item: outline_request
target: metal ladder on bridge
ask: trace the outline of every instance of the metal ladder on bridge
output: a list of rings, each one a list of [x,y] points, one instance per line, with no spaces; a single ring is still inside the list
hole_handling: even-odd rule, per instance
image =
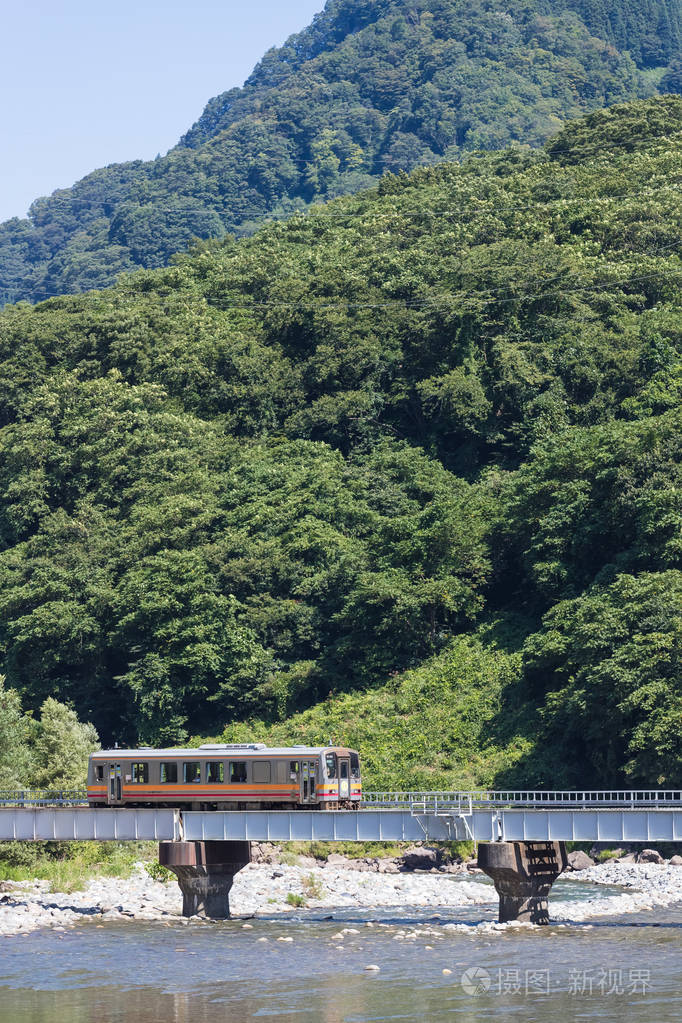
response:
[[[418,822],[426,837],[428,837],[428,830],[419,818],[430,816],[440,818],[444,822],[451,840],[458,840],[458,836],[452,833],[456,821],[462,821],[468,840],[475,841],[472,827],[473,813],[473,802],[471,796],[460,797],[454,804],[451,797],[439,801],[438,794],[429,795],[421,794],[415,798],[410,800],[410,813]]]

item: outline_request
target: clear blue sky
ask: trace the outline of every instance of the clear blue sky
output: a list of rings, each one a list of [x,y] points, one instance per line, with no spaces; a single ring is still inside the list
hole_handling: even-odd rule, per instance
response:
[[[262,54],[308,24],[314,14],[325,6],[322,0],[113,0],[4,0],[2,7],[3,54],[0,63],[0,97],[2,102],[3,142],[0,164],[0,222],[12,216],[24,216],[33,199],[71,184],[90,171],[109,163],[164,154],[197,118],[208,99],[244,81]]]

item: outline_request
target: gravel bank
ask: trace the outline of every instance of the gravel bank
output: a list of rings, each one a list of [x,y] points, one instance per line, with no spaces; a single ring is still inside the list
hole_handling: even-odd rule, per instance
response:
[[[549,905],[554,919],[578,921],[601,915],[617,915],[644,911],[666,906],[682,901],[682,867],[665,864],[642,864],[608,862],[569,874],[570,880],[598,885],[613,885],[627,889],[624,893],[603,898],[596,889],[594,898],[578,903]]]
[[[345,869],[334,866],[294,866],[251,863],[237,875],[231,895],[231,907],[236,916],[296,914],[297,908],[286,903],[288,894],[304,896],[308,909],[411,907],[442,909],[470,907],[476,919],[476,907],[496,903],[494,889],[477,875],[463,871],[453,876],[439,872],[390,874]],[[130,879],[100,879],[89,883],[84,891],[70,894],[49,893],[47,882],[25,882],[12,885],[11,890],[0,892],[0,936],[28,933],[40,927],[65,928],[87,921],[103,927],[110,920],[178,920],[182,908],[178,885],[154,882],[141,867]],[[550,902],[553,920],[580,922],[596,916],[625,914],[669,905],[682,900],[682,868],[668,865],[608,863],[570,874],[570,880],[623,887],[622,894],[603,896],[595,886],[595,897],[584,901]],[[475,928],[468,924],[446,924],[441,931],[499,930],[507,926],[487,923]]]

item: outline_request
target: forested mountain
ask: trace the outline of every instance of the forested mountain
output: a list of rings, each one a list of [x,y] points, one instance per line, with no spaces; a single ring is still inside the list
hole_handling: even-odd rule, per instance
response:
[[[54,695],[94,722],[103,740],[173,742],[203,731],[360,741],[376,781],[446,784],[515,778],[529,784],[543,779],[549,750],[553,781],[682,785],[682,477],[682,261],[682,98],[663,97],[601,111],[563,129],[545,149],[473,154],[462,162],[383,177],[377,188],[265,227],[251,238],[204,243],[170,267],[126,276],[110,290],[9,307],[0,316],[0,670],[30,709]],[[256,715],[270,724],[237,726],[232,722]]]
[[[137,161],[96,170],[73,187],[34,202],[27,220],[13,219],[0,226],[0,303],[75,292],[110,284],[121,271],[165,265],[173,253],[185,249],[190,239],[248,234],[266,217],[282,218],[312,202],[367,188],[383,174],[456,159],[469,150],[501,148],[512,142],[538,146],[559,129],[562,122],[596,108],[660,91],[682,91],[682,0],[331,0],[306,30],[266,54],[242,89],[234,89],[210,101],[199,120],[167,155],[150,162]]]

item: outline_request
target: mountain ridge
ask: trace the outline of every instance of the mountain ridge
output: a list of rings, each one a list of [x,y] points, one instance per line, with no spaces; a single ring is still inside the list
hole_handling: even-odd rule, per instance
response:
[[[200,118],[165,156],[151,162],[135,161],[96,170],[72,187],[35,201],[28,220],[13,219],[0,225],[0,301],[32,300],[109,285],[120,272],[164,265],[194,239],[249,233],[264,219],[286,217],[311,203],[368,187],[384,173],[461,157],[469,149],[497,149],[511,143],[541,145],[566,119],[618,101],[652,94],[665,72],[674,88],[682,18],[681,0],[646,0],[644,5],[623,0],[459,0],[331,0],[310,27],[266,54],[244,86],[210,100]],[[614,47],[627,41],[635,57]]]

